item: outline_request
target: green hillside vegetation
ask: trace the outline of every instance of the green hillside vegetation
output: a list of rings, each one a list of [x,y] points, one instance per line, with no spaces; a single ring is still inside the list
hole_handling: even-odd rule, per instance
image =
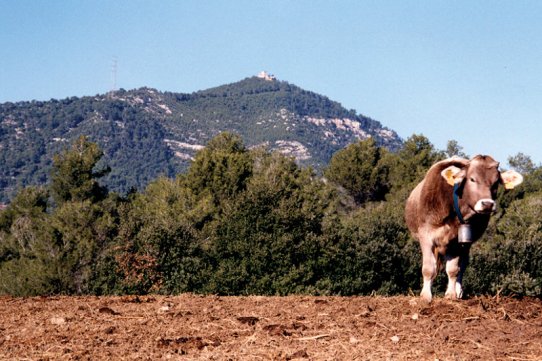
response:
[[[120,100],[101,97],[86,97],[81,99],[73,98],[57,101],[41,102],[5,103],[0,105],[0,163],[4,165],[0,171],[0,202],[9,200],[19,188],[29,185],[42,185],[48,182],[53,155],[64,149],[81,135],[86,134],[100,144],[105,154],[104,161],[113,169],[103,182],[113,189],[124,192],[133,187],[148,183],[159,174],[173,176],[176,170],[170,162],[175,156],[163,141],[165,130],[149,113],[139,111],[129,104]]]
[[[220,133],[198,152],[189,168],[173,177],[156,177],[141,191],[133,191],[123,196],[103,186],[102,179],[116,170],[103,163],[102,149],[82,136],[52,159],[51,182],[45,186],[27,186],[18,191],[9,206],[0,213],[0,294],[24,295],[73,294],[131,294],[192,292],[227,295],[280,295],[296,293],[324,295],[408,294],[421,288],[420,255],[417,243],[410,238],[403,220],[404,203],[409,192],[432,163],[446,155],[433,147],[427,138],[417,135],[411,136],[397,152],[390,152],[371,139],[355,143],[335,153],[322,178],[309,167],[301,166],[290,157],[262,148],[248,148],[240,136],[230,133]],[[533,165],[526,155],[516,155],[510,161],[525,171],[524,186],[499,195],[500,211],[494,216],[486,236],[472,247],[472,262],[466,274],[465,285],[467,294],[507,294],[542,297],[542,168]],[[448,152],[460,151],[456,143]],[[441,276],[439,291],[445,290]]]
[[[187,170],[197,151],[220,133],[226,131],[239,134],[248,148],[264,145],[270,150],[280,150],[296,156],[299,164],[311,166],[319,171],[326,165],[333,153],[349,144],[370,136],[380,145],[395,150],[401,145],[401,140],[394,132],[383,127],[379,122],[347,110],[327,97],[305,90],[283,81],[268,81],[254,76],[235,83],[189,94],[165,92],[144,88],[129,91],[121,90],[109,94],[60,100],[7,103],[0,104],[0,179],[0,203],[8,203],[19,189],[31,185],[43,185],[49,182],[53,156],[66,148],[82,134],[99,145],[103,152],[102,163],[108,165],[112,171],[100,180],[110,190],[124,195],[132,189],[143,190],[148,183],[160,176],[172,177]]]

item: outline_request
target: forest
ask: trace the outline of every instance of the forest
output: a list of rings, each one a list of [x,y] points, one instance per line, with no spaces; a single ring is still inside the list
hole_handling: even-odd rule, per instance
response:
[[[195,153],[194,146],[200,148],[221,132],[226,131],[240,135],[247,148],[267,143],[270,149],[279,150],[285,142],[297,142],[305,146],[308,156],[301,164],[314,167],[317,171],[328,163],[333,153],[360,138],[356,130],[365,136],[369,135],[389,149],[395,150],[403,142],[396,133],[383,127],[379,122],[347,109],[326,97],[282,81],[267,81],[254,77],[237,82],[190,94],[163,92],[149,88],[116,91],[107,94],[46,101],[30,101],[0,104],[0,165],[0,204],[10,202],[18,189],[25,186],[49,183],[53,156],[82,135],[99,145],[103,153],[101,164],[107,164],[112,170],[100,179],[100,183],[111,191],[124,194],[133,187],[140,191],[159,176],[172,177],[187,170]],[[342,124],[335,125],[338,120],[354,124],[359,129],[351,129]]]
[[[418,293],[421,286],[421,256],[417,242],[411,238],[403,220],[404,203],[409,193],[435,161],[454,155],[464,155],[456,141],[450,141],[445,151],[436,149],[424,135],[411,135],[395,153],[380,146],[371,138],[354,143],[335,153],[321,175],[309,167],[298,165],[293,158],[261,148],[248,148],[238,134],[225,132],[213,137],[197,155],[187,170],[172,177],[157,177],[141,191],[134,189],[125,194],[113,192],[101,183],[102,178],[115,171],[102,161],[103,150],[83,135],[54,156],[47,185],[21,187],[8,206],[0,212],[0,293],[18,296],[63,294],[69,295],[160,294],[192,293],[227,295],[276,295],[299,294],[328,295],[388,295]],[[520,153],[508,159],[509,165],[524,175],[524,184],[511,191],[499,190],[498,208],[484,237],[472,247],[470,265],[464,278],[465,294],[500,294],[542,297],[542,167],[533,163],[528,156]],[[438,295],[444,291],[445,275],[440,275],[434,285]]]

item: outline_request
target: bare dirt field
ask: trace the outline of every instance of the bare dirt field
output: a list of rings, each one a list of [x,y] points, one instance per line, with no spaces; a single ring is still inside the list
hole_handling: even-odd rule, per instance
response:
[[[313,360],[542,360],[542,302],[536,299],[476,298],[455,302],[437,298],[431,305],[424,304],[416,297],[317,297],[301,296],[279,297],[226,297],[187,295],[171,297],[161,296],[0,298],[0,359],[21,360]]]

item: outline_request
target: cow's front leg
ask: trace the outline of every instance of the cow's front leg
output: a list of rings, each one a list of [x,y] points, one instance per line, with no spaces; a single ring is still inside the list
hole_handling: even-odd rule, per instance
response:
[[[446,271],[448,278],[448,282],[447,289],[445,293],[445,297],[451,299],[456,299],[461,297],[462,292],[461,288],[461,284],[456,281],[458,281],[458,277],[460,270],[459,264],[460,258],[459,256],[450,256],[446,255]]]
[[[423,287],[420,295],[422,299],[429,303],[432,301],[432,294],[431,289],[433,280],[436,276],[437,272],[437,261],[436,256],[434,252],[434,247],[430,245],[426,246],[422,245],[422,263]]]

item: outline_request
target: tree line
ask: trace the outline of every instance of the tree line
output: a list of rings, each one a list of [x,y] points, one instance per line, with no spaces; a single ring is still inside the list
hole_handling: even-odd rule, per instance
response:
[[[238,135],[222,132],[199,151],[187,171],[173,178],[161,177],[154,180],[141,192],[134,190],[122,195],[109,190],[98,181],[112,170],[102,163],[103,150],[83,136],[54,157],[50,181],[47,186],[30,186],[20,189],[8,207],[0,212],[0,293],[20,296],[58,294],[93,294],[97,295],[189,292],[228,295],[282,295],[296,293],[324,295],[404,294],[421,289],[421,257],[417,242],[410,237],[403,220],[404,203],[410,191],[434,162],[450,155],[464,155],[458,143],[450,140],[446,151],[439,151],[422,135],[412,135],[399,151],[392,153],[369,139],[352,144],[335,154],[321,176],[308,167],[301,167],[291,158],[262,148],[248,149]],[[487,233],[472,249],[471,264],[465,276],[466,292],[472,294],[508,294],[542,297],[542,168],[533,164],[528,156],[519,154],[509,159],[510,165],[525,174],[524,184],[516,190],[499,193],[499,213],[493,217]],[[443,274],[436,283],[446,282]]]

